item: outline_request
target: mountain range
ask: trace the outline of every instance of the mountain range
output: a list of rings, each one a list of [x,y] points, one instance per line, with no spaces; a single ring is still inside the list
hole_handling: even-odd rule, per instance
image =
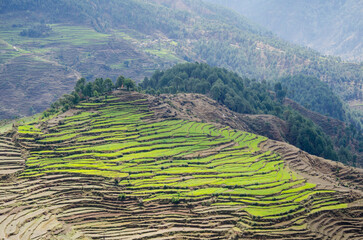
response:
[[[343,62],[337,58],[324,56],[315,51],[289,43],[276,37],[270,32],[234,12],[199,1],[180,0],[174,1],[165,0],[85,1],[63,0],[59,1],[51,0],[40,1],[1,0],[0,5],[1,32],[0,81],[1,97],[0,113],[1,119],[27,115],[42,111],[63,94],[70,91],[76,80],[83,76],[89,80],[99,77],[107,76],[113,79],[122,74],[140,82],[145,76],[150,77],[156,69],[165,69],[177,63],[199,61],[233,70],[242,76],[263,80],[272,81],[284,76],[302,74],[314,76],[328,84],[345,102],[359,105],[362,100],[362,73],[360,64]]]

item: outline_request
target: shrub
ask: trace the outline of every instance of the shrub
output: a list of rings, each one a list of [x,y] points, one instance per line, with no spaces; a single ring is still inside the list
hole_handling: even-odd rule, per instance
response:
[[[115,178],[114,180],[114,184],[116,187],[119,183],[119,179]]]
[[[172,203],[175,204],[179,204],[180,200],[179,197],[173,197],[171,200]]]
[[[124,193],[122,193],[118,195],[118,200],[121,201],[122,201],[126,199],[126,194]]]
[[[21,33],[20,31],[20,36],[35,38],[48,37],[52,32],[52,28],[48,25],[42,24],[38,24],[40,25],[35,25],[28,29],[24,30]]]

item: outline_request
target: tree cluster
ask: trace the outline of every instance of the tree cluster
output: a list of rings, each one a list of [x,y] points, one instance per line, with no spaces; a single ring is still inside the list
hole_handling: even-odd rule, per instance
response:
[[[40,25],[35,25],[27,29],[25,29],[20,32],[20,36],[27,37],[36,38],[47,37],[52,33],[52,29],[49,25],[43,24],[38,24]]]
[[[81,100],[91,97],[97,97],[104,94],[112,91],[115,87],[111,79],[108,78],[104,80],[103,78],[97,78],[92,82],[88,82],[87,84],[86,79],[82,78],[77,81],[75,88],[75,92],[79,95]]]
[[[136,86],[135,82],[128,78],[122,76],[118,76],[115,85],[110,78],[105,79],[101,78],[97,78],[92,82],[87,82],[85,78],[82,78],[77,81],[74,90],[71,94],[65,94],[59,99],[51,105],[50,109],[49,109],[43,113],[43,117],[47,117],[56,113],[60,111],[64,112],[71,108],[77,104],[81,101],[93,97],[97,97],[108,94],[115,89],[125,89],[128,91],[135,90]]]
[[[200,63],[188,63],[184,64],[179,64],[164,72],[156,71],[150,79],[146,78],[140,85],[147,93],[153,93],[157,92],[164,93],[171,93],[186,92],[206,94],[235,111],[242,113],[267,113],[276,115],[281,112],[280,103],[274,101],[274,96],[270,94],[268,90],[269,86],[266,82],[260,83],[256,81],[241,77],[236,74],[225,69],[212,67],[206,64]]]

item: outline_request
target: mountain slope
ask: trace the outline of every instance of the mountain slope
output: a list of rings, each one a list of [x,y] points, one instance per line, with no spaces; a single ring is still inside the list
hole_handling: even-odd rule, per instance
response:
[[[275,33],[280,37],[291,42],[310,47],[319,51],[325,54],[339,56],[346,60],[359,62],[363,60],[362,30],[363,24],[363,14],[361,10],[363,8],[363,4],[361,0],[336,1],[323,1],[319,0],[301,1],[283,1],[275,0],[271,1],[263,0],[205,0],[208,2],[219,4],[230,8],[238,12]]]
[[[9,82],[19,82],[19,89],[25,92],[26,86],[32,84],[31,78],[47,75],[42,62],[55,62],[76,76],[81,75],[89,80],[96,77],[107,76],[114,78],[122,74],[140,81],[145,76],[150,76],[154,70],[167,68],[179,62],[190,61],[200,61],[228,68],[240,74],[251,78],[272,80],[280,76],[298,73],[303,73],[315,76],[324,81],[346,100],[361,100],[362,71],[359,65],[344,63],[336,59],[324,57],[313,51],[293,45],[273,37],[271,33],[251,23],[237,14],[227,10],[214,7],[199,1],[136,0],[116,1],[100,1],[48,0],[40,2],[27,0],[23,1],[14,1],[2,0],[0,4],[1,29],[0,34],[2,54],[0,60],[3,68],[15,70],[7,73],[7,78],[1,77],[0,83]],[[30,111],[18,107],[26,100],[38,111],[46,108],[48,104],[44,102],[33,104],[35,92],[27,92],[21,100],[17,100],[15,91],[5,91],[3,99],[14,99],[12,107],[6,107],[7,103],[3,102],[2,117],[11,115],[27,115]],[[54,80],[72,82],[63,86],[69,90],[77,78],[67,80],[62,71],[53,71],[55,75],[41,80],[41,82]],[[17,64],[26,55],[41,62],[34,61],[35,65]],[[41,91],[49,91],[56,99],[61,94],[44,84],[40,86]],[[49,29],[38,39],[28,33],[40,31],[39,29]],[[22,72],[32,77],[23,77]],[[23,71],[15,71],[17,68]]]
[[[0,89],[1,101],[0,110],[2,118],[12,118],[20,113],[23,115],[31,115],[41,111],[52,102],[56,100],[73,86],[76,79],[80,77],[79,73],[55,62],[43,59],[40,59],[28,54],[24,54],[13,59],[2,65],[0,72],[2,79],[0,82]]]
[[[272,141],[260,136],[230,128],[210,122],[196,122],[171,111],[173,105],[162,98],[134,93],[119,91],[105,97],[93,98],[83,102],[65,113],[15,128],[5,136],[1,136],[1,148],[0,161],[3,167],[13,166],[20,154],[26,161],[24,166],[21,161],[15,166],[16,176],[0,170],[2,177],[0,188],[2,214],[0,238],[43,239],[146,239],[174,238],[203,239],[262,239],[291,238],[321,239],[338,237],[356,239],[361,238],[360,223],[362,216],[362,171],[312,156],[284,143]],[[153,105],[154,101],[162,101],[165,105]],[[225,108],[217,104],[216,109]]]
[[[305,95],[311,102],[318,101],[315,107],[322,108],[331,107],[330,111],[344,111],[338,115],[344,116],[345,123],[322,115],[308,110],[298,104],[287,99],[284,102],[286,91],[279,82],[273,87],[265,82],[260,83],[246,78],[241,78],[236,74],[227,70],[210,66],[206,64],[194,63],[187,63],[177,65],[165,71],[156,71],[150,79],[146,78],[140,85],[148,93],[154,94],[167,93],[174,94],[180,92],[205,94],[236,112],[246,114],[266,114],[273,115],[285,121],[287,126],[284,136],[284,140],[312,154],[334,160],[344,159],[345,163],[349,163],[354,166],[361,166],[363,159],[361,152],[362,139],[361,134],[361,120],[347,119],[343,107],[338,98],[328,91],[325,85],[316,79],[302,76],[291,77],[291,84],[296,85],[297,96],[305,91],[316,91],[316,93],[309,93]],[[300,79],[312,79],[307,85],[314,90],[304,89],[301,85]],[[269,129],[268,121],[261,129]],[[336,127],[331,132],[331,126],[327,127],[325,125],[332,125]],[[355,153],[347,156],[346,151]],[[326,96],[317,94],[322,91]],[[334,100],[337,105],[330,105]],[[282,79],[284,86],[287,82]],[[349,124],[350,129],[346,128]]]

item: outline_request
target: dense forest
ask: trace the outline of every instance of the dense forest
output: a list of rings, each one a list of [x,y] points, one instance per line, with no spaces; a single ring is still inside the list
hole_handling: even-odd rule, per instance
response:
[[[50,36],[52,29],[50,26],[44,24],[41,24],[32,26],[28,29],[24,29],[24,30],[20,32],[20,36],[27,37],[35,38],[46,37]],[[16,27],[15,25],[14,27]]]
[[[188,63],[178,65],[165,71],[156,71],[150,79],[146,78],[140,85],[146,93],[154,94],[167,93],[175,94],[179,92],[200,93],[205,94],[225,105],[232,110],[240,113],[253,114],[269,114],[274,115],[286,121],[289,126],[289,133],[286,140],[290,143],[312,154],[330,159],[353,163],[357,160],[357,156],[351,153],[347,147],[348,144],[344,144],[342,149],[337,152],[334,148],[332,139],[328,136],[314,123],[296,111],[283,105],[282,102],[285,97],[287,92],[281,83],[272,84],[265,81],[259,82],[246,78],[242,78],[236,74],[225,69],[213,67],[206,64],[198,63]]]
[[[317,78],[301,75],[296,76],[291,76],[279,79],[282,84],[287,90],[287,96],[307,108],[325,115],[344,121],[345,115],[343,104],[339,98],[333,93],[326,83],[322,82]]]
[[[362,113],[352,110],[342,102],[338,96],[331,90],[327,84],[314,77],[299,75],[291,76],[279,79],[289,98],[295,101],[308,109],[345,122],[348,127],[345,131],[351,133],[348,135],[359,137],[358,135],[362,133],[363,119]],[[340,147],[343,144],[339,143]],[[345,143],[344,146],[348,146]]]

